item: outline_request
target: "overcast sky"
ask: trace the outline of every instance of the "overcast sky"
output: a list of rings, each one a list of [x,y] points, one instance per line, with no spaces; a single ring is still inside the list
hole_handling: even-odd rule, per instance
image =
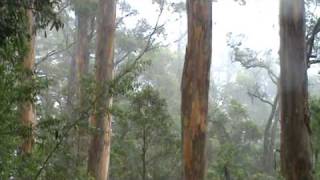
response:
[[[243,46],[258,51],[263,51],[271,48],[276,59],[278,55],[279,43],[279,27],[278,23],[279,5],[279,0],[246,0],[246,6],[241,6],[233,0],[219,0],[213,3],[213,45],[212,70],[224,68],[229,65],[230,57],[230,49],[226,46],[227,34],[231,32],[234,34],[243,34],[245,37],[243,42]],[[186,31],[186,17],[184,16],[180,22],[176,20],[178,16],[173,16],[172,14],[164,13],[161,20],[167,22],[166,26],[168,35],[168,41],[173,41],[178,38],[180,34]],[[138,10],[141,16],[147,18],[151,23],[154,22],[158,14],[156,10],[158,6],[152,5],[151,0],[127,0],[132,6],[134,8]],[[179,2],[182,0],[170,0],[174,2]]]

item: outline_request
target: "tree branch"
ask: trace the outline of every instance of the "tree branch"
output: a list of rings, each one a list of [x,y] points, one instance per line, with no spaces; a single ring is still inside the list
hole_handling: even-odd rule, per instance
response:
[[[312,53],[314,46],[315,39],[316,35],[320,32],[320,18],[319,18],[316,23],[312,31],[310,38],[309,37],[306,43],[307,51],[306,58],[307,58],[306,60],[308,64],[308,67],[310,67],[310,66],[312,63],[311,64],[310,59],[312,56],[313,58]]]
[[[117,28],[120,24],[121,23],[122,23],[124,19],[128,17],[137,14],[134,12],[130,12],[126,14],[122,17],[120,17],[117,19],[116,26]]]
[[[243,52],[246,54],[241,54],[241,52],[238,48],[234,48],[236,59],[235,57],[233,61],[238,62],[244,67],[247,69],[255,68],[259,68],[264,69],[266,70],[272,82],[277,85],[279,80],[279,78],[276,74],[271,68],[271,67],[266,64],[258,59],[257,54],[253,52],[249,51],[250,52]]]
[[[134,51],[130,51],[128,52],[119,59],[115,61],[114,66],[115,67],[116,67],[125,60],[126,60],[126,58]]]
[[[251,92],[249,91],[247,92],[250,97],[253,97],[261,101],[262,102],[267,104],[271,106],[272,107],[273,107],[273,103],[270,101],[264,98],[260,93],[256,91],[257,92]]]
[[[66,51],[74,45],[76,43],[72,43],[70,44],[66,47],[66,48],[58,50],[57,52],[57,50],[53,50],[47,53],[44,57],[40,58],[40,59],[36,64],[35,62],[35,67],[37,67],[42,63],[47,60],[51,57],[58,54],[62,53]]]

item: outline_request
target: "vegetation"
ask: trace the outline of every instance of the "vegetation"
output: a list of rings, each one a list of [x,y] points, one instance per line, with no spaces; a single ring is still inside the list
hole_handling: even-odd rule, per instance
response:
[[[35,180],[91,180],[205,180],[273,180],[320,179],[320,103],[318,66],[320,25],[318,3],[312,0],[279,0],[281,7],[275,6],[273,1],[237,0],[231,1],[185,0],[143,0],[139,2],[128,0],[2,0],[0,6],[0,179]],[[268,47],[264,46],[270,39],[279,39],[279,43],[270,42]],[[234,11],[240,17],[231,16],[230,11]],[[275,35],[269,34],[268,27]]]

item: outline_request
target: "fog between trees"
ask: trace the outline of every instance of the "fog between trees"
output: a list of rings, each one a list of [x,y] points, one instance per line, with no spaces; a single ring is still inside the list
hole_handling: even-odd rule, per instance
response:
[[[151,180],[240,180],[244,179],[261,180],[284,179],[289,180],[320,179],[319,161],[320,113],[319,84],[319,40],[320,24],[318,2],[311,0],[224,0],[213,1],[205,0],[118,0],[21,0],[17,1],[5,0],[0,3],[0,154],[0,179],[40,179]]]

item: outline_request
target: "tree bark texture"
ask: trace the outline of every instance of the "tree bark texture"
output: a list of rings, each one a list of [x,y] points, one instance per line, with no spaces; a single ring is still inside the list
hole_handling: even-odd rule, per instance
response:
[[[29,154],[32,152],[32,148],[34,141],[33,133],[33,129],[35,124],[35,108],[34,104],[30,101],[25,101],[27,102],[22,102],[21,109],[21,119],[23,126],[30,129],[28,135],[25,137],[21,146],[21,153],[24,154]],[[29,36],[30,34],[30,39],[28,40],[27,45],[28,50],[23,61],[23,68],[27,71],[28,71],[26,79],[31,79],[32,73],[34,67],[35,61],[35,34],[33,28],[33,15],[32,10],[27,10],[27,14],[28,24],[27,23],[28,29],[27,29]]]
[[[90,119],[92,127],[95,127],[95,131],[91,140],[91,143],[89,151],[88,168],[89,174],[95,178],[95,180],[108,180],[108,173],[110,156],[111,134],[111,115],[108,109],[112,106],[112,98],[108,90],[108,82],[112,81],[113,77],[113,68],[114,46],[115,30],[116,8],[116,0],[100,0],[98,5],[97,34],[96,64],[96,88],[95,97],[96,95],[94,113]]]
[[[212,43],[212,0],[187,0],[188,28],[188,42],[183,73],[181,88],[182,94],[182,103],[181,107],[182,115],[182,130],[183,152],[183,180],[203,180],[206,175],[206,147],[207,125],[208,101],[209,80],[211,59]]]
[[[304,0],[280,0],[280,71],[280,101],[281,137],[281,150],[280,154],[281,158],[281,171],[286,180],[308,180],[313,179],[312,174],[311,151],[311,144],[309,122],[308,97],[307,86],[307,69],[305,45],[305,15]]]

